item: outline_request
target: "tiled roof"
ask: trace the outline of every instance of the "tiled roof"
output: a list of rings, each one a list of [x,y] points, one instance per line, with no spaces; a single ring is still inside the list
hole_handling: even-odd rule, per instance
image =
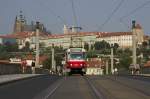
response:
[[[106,32],[108,33],[104,32],[100,34],[96,37],[98,38],[102,37],[106,37],[117,36],[126,35],[132,35],[132,32]]]
[[[0,35],[0,38],[16,38],[16,36],[9,34],[5,34],[7,35]]]
[[[144,36],[144,40],[150,40],[150,36],[146,35]]]
[[[150,67],[150,61],[146,61],[148,62],[144,64],[144,67]]]
[[[0,63],[9,63],[9,60],[0,60]]]
[[[98,60],[94,61],[87,61],[87,67],[90,68],[95,68],[100,67],[104,65],[102,61]]]
[[[141,25],[140,24],[136,24],[135,28],[138,29],[142,29]]]
[[[48,38],[62,38],[66,36],[88,36],[95,35],[98,37],[96,38],[102,37],[106,37],[115,36],[128,35],[132,35],[132,32],[78,32],[80,33],[75,33],[61,34],[53,34],[48,36]]]
[[[48,36],[48,38],[62,38],[66,36],[85,36],[98,35],[100,33],[98,32],[78,32],[80,33],[75,33],[61,34],[53,34]]]
[[[42,64],[42,62],[46,60],[48,57],[49,56],[42,55],[44,56],[40,56],[39,59],[40,64]],[[26,60],[35,60],[35,56],[31,55],[27,55],[25,59]]]
[[[24,38],[34,36],[37,34],[34,32],[20,32],[18,33],[10,34],[0,35],[1,38]],[[49,34],[47,33],[41,33],[40,31],[40,36],[45,37],[49,36]]]

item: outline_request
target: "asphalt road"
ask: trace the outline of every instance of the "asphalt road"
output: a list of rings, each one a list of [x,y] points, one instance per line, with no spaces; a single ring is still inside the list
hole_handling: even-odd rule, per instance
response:
[[[150,99],[150,81],[149,77],[147,77],[143,78],[142,76],[138,77],[132,76],[134,77],[124,76],[116,76],[118,77],[112,76],[83,76],[77,75],[66,77],[52,76],[48,75],[46,76],[42,76],[31,79],[16,82],[1,86],[0,87],[0,99]]]
[[[49,86],[54,83],[57,79],[61,78],[62,77],[54,76],[47,75],[43,75],[38,77],[28,79],[15,82],[0,86],[0,99],[31,99],[35,96],[40,93],[44,90]]]
[[[93,77],[89,77],[94,83],[96,86],[102,93],[105,97],[105,99],[150,99],[150,81],[149,77],[144,77],[144,79],[141,75],[140,77],[134,76],[131,77],[127,76],[104,76],[98,77],[100,76],[97,76]]]

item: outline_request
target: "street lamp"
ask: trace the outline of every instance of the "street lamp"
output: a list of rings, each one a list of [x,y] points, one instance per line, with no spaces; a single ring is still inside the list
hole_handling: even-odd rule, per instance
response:
[[[114,70],[113,67],[114,69],[113,62],[114,64],[113,59],[114,55],[113,54],[113,47],[114,47],[112,43],[111,46],[111,57],[110,55],[111,61],[111,74],[114,74]]]
[[[36,22],[36,54],[35,63],[35,67],[33,67],[33,74],[35,74],[36,73],[35,68],[39,68],[39,32],[40,26],[40,22]]]

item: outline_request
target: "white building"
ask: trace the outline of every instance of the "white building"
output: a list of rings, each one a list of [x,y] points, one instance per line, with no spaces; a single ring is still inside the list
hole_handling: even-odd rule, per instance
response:
[[[46,46],[52,46],[53,43],[56,46],[61,46],[65,48],[68,48],[70,46],[71,42],[75,45],[79,45],[79,44],[83,46],[86,43],[90,44],[89,45],[93,44],[97,41],[101,41],[104,40],[109,43],[111,44],[118,43],[121,48],[128,48],[132,47],[132,32],[80,32],[74,33],[74,32],[70,32],[70,30],[66,30],[68,29],[70,29],[66,27],[68,26],[64,26],[64,34],[57,34],[49,35],[45,40],[45,38],[40,41],[43,42],[44,42]],[[141,43],[145,40],[143,40],[144,34],[142,27],[138,24],[136,26],[137,43],[138,44],[143,44]],[[72,39],[70,38],[76,39],[74,40],[70,40]],[[78,41],[80,38],[80,42]],[[68,33],[69,31],[70,33]]]
[[[66,26],[64,26],[64,34],[52,34],[52,35],[45,33],[40,33],[40,43],[42,43],[45,47],[52,46],[53,43],[56,46],[60,46],[64,48],[66,48],[70,47],[71,43],[71,40],[73,45],[77,45],[84,46],[85,43],[88,43],[90,48],[92,47],[90,46],[96,42],[96,41],[100,41],[104,40],[109,43],[111,44],[118,43],[121,48],[128,48],[132,47],[132,32],[81,32],[73,33],[75,32],[70,32],[69,28]],[[30,48],[35,48],[35,44],[36,40],[35,32],[22,32],[18,33],[9,35],[6,35],[7,37],[12,36],[15,38],[17,38],[17,43],[18,41],[19,47],[20,49],[24,47],[28,41],[30,45]],[[137,45],[138,44],[142,44],[143,40],[144,34],[143,30],[139,24],[136,25]],[[2,42],[1,39],[0,42]]]

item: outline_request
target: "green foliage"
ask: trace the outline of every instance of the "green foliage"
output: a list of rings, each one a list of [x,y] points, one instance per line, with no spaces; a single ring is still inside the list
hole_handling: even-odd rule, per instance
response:
[[[5,51],[8,52],[14,52],[18,51],[18,44],[16,43],[12,44],[8,42],[7,42],[3,45],[1,46],[3,46]]]
[[[62,66],[62,64],[61,64],[64,56],[64,52],[65,53],[63,48],[61,47],[54,47],[55,56],[56,66]],[[47,47],[46,49],[45,47],[45,51],[44,54],[48,53],[46,54],[49,55],[48,59],[43,62],[43,68],[47,69],[51,69],[51,59],[52,61],[51,56],[51,47]]]
[[[51,69],[51,56],[49,56],[48,59],[46,59],[43,63],[43,68],[46,69]]]
[[[87,43],[84,44],[84,50],[85,48],[87,52],[89,49],[89,44]]]
[[[119,63],[120,66],[118,67],[123,68],[121,67],[128,69],[129,69],[130,64],[132,63],[132,59],[129,55],[125,54],[121,54],[123,55],[120,57],[120,65]]]
[[[95,42],[94,46],[95,50],[100,50],[109,49],[110,48],[110,44],[103,40],[104,41],[101,41]]]
[[[120,68],[124,68],[129,69],[129,67],[132,62],[132,58],[131,57],[132,53],[130,49],[124,49],[126,50],[119,49],[121,50],[117,50],[119,51],[117,52],[120,59],[119,64],[118,68],[119,67]]]
[[[119,45],[116,43],[115,42],[113,47],[114,55],[118,54],[117,53],[117,49],[118,51]]]
[[[87,54],[87,58],[93,58],[97,57],[97,55],[96,51],[88,51]]]
[[[9,59],[12,55],[8,53],[11,52],[17,52],[18,50],[18,46],[15,42],[15,44],[12,44],[8,42],[7,41],[4,45],[0,45],[0,59]]]

